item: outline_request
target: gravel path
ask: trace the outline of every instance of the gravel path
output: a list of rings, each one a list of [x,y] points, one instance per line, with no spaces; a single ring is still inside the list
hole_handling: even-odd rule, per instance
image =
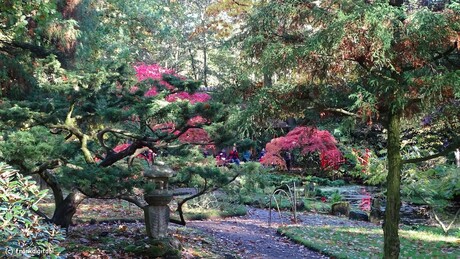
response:
[[[280,218],[278,213],[272,213],[272,225],[268,226],[269,211],[263,209],[249,208],[247,216],[213,220],[199,221],[189,221],[186,227],[200,230],[210,235],[214,238],[216,246],[214,250],[221,251],[222,258],[229,258],[228,251],[232,251],[243,258],[313,258],[329,258],[325,256],[310,250],[301,245],[296,244],[284,237],[277,234],[276,229],[282,223],[286,223],[293,214],[283,213],[283,219]],[[302,213],[298,215],[298,224],[305,225],[347,225],[367,227],[377,227],[367,222],[352,221],[342,218],[326,215],[306,213]]]

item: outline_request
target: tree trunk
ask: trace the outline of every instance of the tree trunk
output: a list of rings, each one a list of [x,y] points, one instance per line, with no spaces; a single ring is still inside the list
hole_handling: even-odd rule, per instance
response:
[[[203,35],[202,41],[203,39],[203,46],[202,44],[203,50],[203,83],[206,88],[208,87],[208,74],[207,55],[207,30],[205,29],[206,27],[206,15],[204,11],[201,14],[201,25],[204,30],[202,31]]]
[[[404,4],[404,0],[390,0],[389,3],[391,5],[399,7],[403,5]]]
[[[272,73],[264,72],[263,75],[263,83],[265,87],[271,87],[273,83],[272,80]]]
[[[57,208],[60,203],[64,200],[62,190],[55,176],[48,170],[45,170],[39,173],[39,174],[42,180],[44,180],[46,183],[52,190],[56,207]]]
[[[457,148],[454,152],[456,160],[456,163],[457,167],[460,167],[460,149]]]
[[[400,135],[401,131],[400,126],[401,113],[398,111],[390,111],[389,117],[388,134],[388,140],[387,147],[388,153],[387,157],[388,161],[387,192],[387,201],[383,228],[384,232],[384,258],[398,258],[400,250],[400,242],[398,234],[398,227],[400,218],[399,213],[401,205],[400,200],[400,184],[401,178],[402,160],[400,152]]]
[[[190,47],[188,49],[191,61],[192,72],[194,80],[198,80],[198,75],[195,62],[194,53],[193,55],[192,51]]]
[[[204,36],[203,53],[203,83],[206,88],[208,87],[208,80],[207,75],[208,77],[207,60],[207,49],[206,32]]]
[[[85,196],[80,193],[76,192],[71,192],[60,204],[56,204],[56,208],[54,212],[54,214],[51,220],[53,223],[67,229],[70,225],[72,221],[72,218],[76,211],[78,206],[85,198]]]

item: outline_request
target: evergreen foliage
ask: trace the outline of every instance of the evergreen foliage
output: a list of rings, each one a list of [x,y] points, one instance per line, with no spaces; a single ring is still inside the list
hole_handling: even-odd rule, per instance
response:
[[[0,252],[4,255],[15,257],[29,258],[34,256],[37,257],[45,256],[55,258],[64,250],[59,244],[64,238],[62,231],[55,225],[45,222],[34,213],[37,209],[37,203],[46,196],[47,190],[40,191],[38,187],[30,177],[25,177],[9,166],[0,162],[0,223],[2,230],[0,233]]]

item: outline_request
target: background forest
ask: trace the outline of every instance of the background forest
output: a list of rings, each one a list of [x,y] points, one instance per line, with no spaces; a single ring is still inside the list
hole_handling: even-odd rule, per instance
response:
[[[87,199],[120,200],[133,205],[141,211],[147,206],[143,197],[158,187],[145,177],[151,171],[175,172],[169,183],[172,189],[194,188],[196,192],[177,201],[171,222],[185,225],[188,212],[203,205],[218,189],[231,197],[223,201],[217,199],[219,211],[245,212],[241,204],[272,206],[266,199],[281,185],[296,183],[308,192],[308,186],[356,184],[378,188],[385,202],[382,257],[397,259],[400,255],[400,214],[402,201],[427,207],[434,223],[438,224],[446,235],[458,235],[460,188],[460,2],[436,0],[311,1],[294,0],[276,1],[254,0],[142,0],[134,1],[112,0],[5,0],[0,6],[0,224],[4,229],[0,234],[0,254],[8,247],[34,246],[52,250],[56,257],[67,248],[57,249],[66,236],[59,226],[68,230],[79,208]],[[233,146],[238,150],[242,161],[248,155],[250,161],[237,166],[220,160],[220,152],[230,152]],[[308,198],[338,202],[343,197],[327,195],[318,190]],[[50,212],[36,204],[44,198],[53,202]],[[28,176],[42,184],[41,191]]]

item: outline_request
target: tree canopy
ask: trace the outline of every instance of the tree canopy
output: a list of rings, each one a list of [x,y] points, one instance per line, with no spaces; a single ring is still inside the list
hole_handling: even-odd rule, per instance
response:
[[[67,227],[82,197],[122,198],[142,207],[139,194],[151,187],[141,175],[156,159],[163,160],[181,174],[175,179],[177,185],[199,184],[202,188],[200,194],[234,180],[240,172],[233,169],[227,175],[201,154],[206,149],[225,148],[246,139],[259,148],[267,144],[267,154],[262,163],[283,163],[279,152],[301,148],[303,152],[319,152],[325,168],[334,169],[355,150],[340,141],[348,131],[378,131],[379,139],[366,139],[359,148],[374,148],[373,152],[386,157],[388,172],[386,180],[387,204],[384,228],[385,258],[397,258],[399,254],[398,230],[402,171],[409,165],[448,155],[460,147],[460,114],[458,108],[460,93],[460,12],[460,3],[456,0],[434,5],[427,2],[382,0],[364,1],[244,1],[211,0],[195,1],[166,1],[158,0],[129,2],[118,0],[23,1],[11,0],[0,6],[0,127],[0,159],[27,175],[40,175],[53,191],[57,209],[51,221]],[[63,187],[71,192],[64,198]]]

